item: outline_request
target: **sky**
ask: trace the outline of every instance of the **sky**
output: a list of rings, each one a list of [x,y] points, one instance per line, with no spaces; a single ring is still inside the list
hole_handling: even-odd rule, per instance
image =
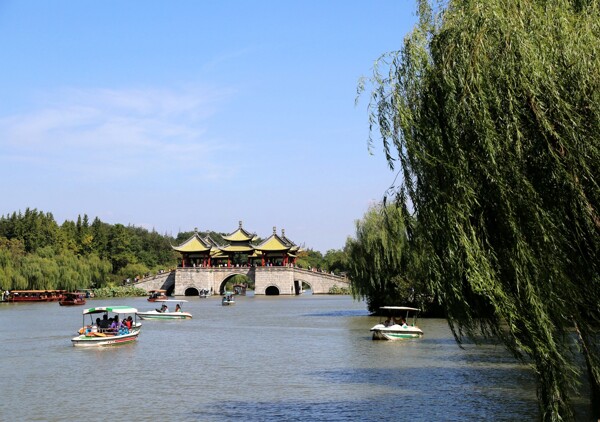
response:
[[[371,75],[375,61],[384,53],[400,49],[404,38],[416,21],[414,0],[194,1],[62,1],[40,2],[4,0],[0,4],[0,214],[5,215],[31,208],[52,213],[58,225],[84,214],[110,224],[134,225],[172,236],[195,229],[231,233],[241,220],[245,229],[265,238],[276,228],[298,245],[323,252],[344,247],[347,237],[355,235],[355,224],[394,182],[395,173],[388,169],[380,143],[369,152],[368,92],[355,104],[358,80]]]

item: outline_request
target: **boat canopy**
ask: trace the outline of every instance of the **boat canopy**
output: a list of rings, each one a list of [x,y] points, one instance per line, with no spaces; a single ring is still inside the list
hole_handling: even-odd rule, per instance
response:
[[[398,306],[384,306],[379,308],[382,310],[395,310],[404,311],[402,310],[411,311],[419,311],[421,310],[417,308]]]
[[[138,309],[127,306],[109,306],[107,307],[99,307],[86,309],[82,310],[84,315],[88,314],[92,314],[106,312],[112,312],[118,314],[136,313]]]
[[[169,299],[158,299],[154,302],[175,302],[179,303],[188,302],[187,300]]]

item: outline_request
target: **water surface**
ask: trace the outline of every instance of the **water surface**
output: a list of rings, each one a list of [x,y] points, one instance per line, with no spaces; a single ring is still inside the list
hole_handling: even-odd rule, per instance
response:
[[[195,318],[182,321],[143,321],[142,332],[136,344],[100,349],[73,348],[70,341],[81,324],[82,308],[111,305],[129,305],[145,311],[156,307],[142,298],[90,300],[85,307],[61,307],[57,304],[0,304],[1,383],[0,388],[0,420],[50,421],[123,419],[130,420],[220,421],[225,420],[261,421],[356,420],[364,421],[431,420],[536,420],[538,415],[532,371],[519,364],[499,345],[457,347],[444,319],[423,319],[418,322],[426,335],[421,339],[396,342],[372,341],[369,330],[379,319],[368,315],[365,304],[344,296],[305,296],[296,297],[237,297],[235,306],[221,307],[219,297],[205,299],[193,298],[183,307]]]

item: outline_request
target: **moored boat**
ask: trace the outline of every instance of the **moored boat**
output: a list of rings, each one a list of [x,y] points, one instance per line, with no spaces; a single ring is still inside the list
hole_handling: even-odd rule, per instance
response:
[[[382,318],[388,318],[370,329],[373,340],[393,340],[417,338],[422,337],[424,333],[416,324],[417,314],[420,310],[416,308],[397,306],[385,306],[380,308],[382,311]],[[412,321],[408,323],[410,317]]]
[[[72,292],[68,292],[63,295],[63,298],[59,301],[59,305],[62,306],[73,306],[82,305],[86,304],[86,300],[83,293]]]
[[[9,302],[40,302],[59,301],[62,299],[65,292],[64,290],[13,290],[9,292],[7,300]]]
[[[167,290],[151,290],[149,291],[150,295],[147,300],[150,302],[160,301],[167,300],[168,298],[166,294]]]
[[[111,346],[125,344],[136,341],[140,333],[142,324],[137,322],[136,313],[138,309],[127,306],[109,306],[84,309],[83,314],[83,326],[79,331],[79,335],[71,339],[73,346],[78,347],[92,347]],[[130,327],[125,326],[118,321],[120,317],[122,322],[127,315],[133,315],[135,319],[130,319],[131,325]],[[107,316],[114,313],[113,327],[107,327],[107,323],[111,320]],[[90,317],[90,324],[86,325],[85,319],[88,314]],[[94,315],[103,315],[102,319],[98,318],[94,322]]]
[[[137,312],[136,314],[140,319],[147,320],[171,320],[192,319],[192,315],[187,312],[183,312],[181,307],[183,303],[187,303],[187,300],[165,299],[163,300],[156,300],[157,304],[158,302],[162,303],[161,309],[157,309],[143,312]],[[168,303],[177,303],[175,311],[168,311]]]

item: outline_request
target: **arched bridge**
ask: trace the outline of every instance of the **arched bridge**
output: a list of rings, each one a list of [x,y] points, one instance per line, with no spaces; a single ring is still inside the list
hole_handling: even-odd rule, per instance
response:
[[[294,295],[302,293],[303,284],[308,285],[313,294],[327,294],[333,286],[349,288],[349,281],[345,277],[288,266],[274,266],[270,267],[198,267],[178,268],[170,272],[157,275],[153,277],[146,278],[136,284],[137,287],[149,290],[163,289],[176,296],[197,295],[200,290],[207,290],[217,294],[222,292],[224,286],[230,278],[236,275],[243,275],[254,281],[256,295]]]

